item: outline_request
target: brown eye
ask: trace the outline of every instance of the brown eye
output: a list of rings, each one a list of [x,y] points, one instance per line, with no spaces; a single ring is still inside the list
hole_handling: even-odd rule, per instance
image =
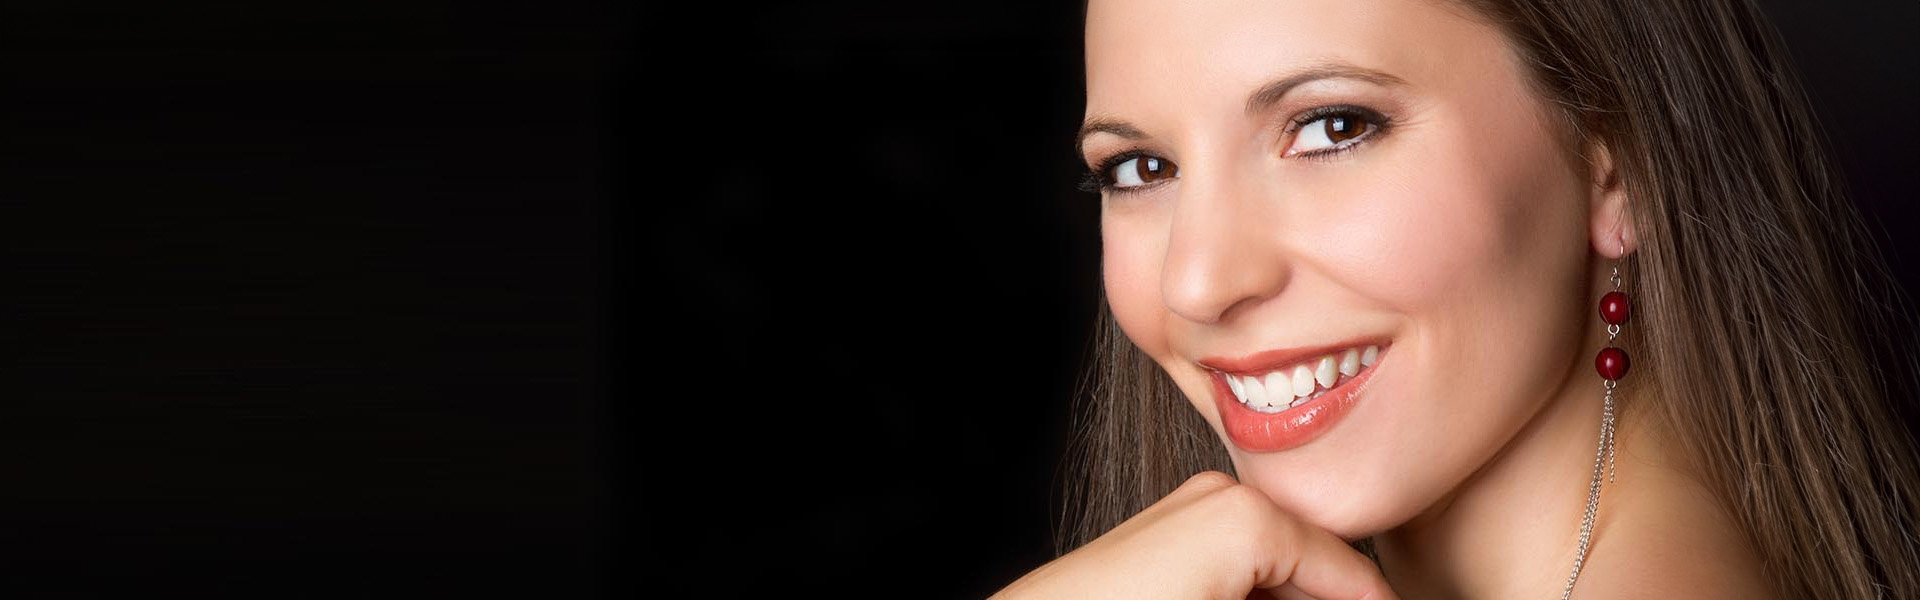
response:
[[[1367,143],[1369,138],[1377,137],[1386,127],[1386,118],[1374,111],[1357,107],[1336,107],[1331,109],[1316,111],[1296,122],[1301,124],[1284,156],[1309,155],[1322,155],[1352,147],[1358,144]]]
[[[1179,168],[1174,163],[1158,157],[1148,156],[1138,156],[1115,165],[1108,176],[1112,188],[1119,189],[1139,187],[1176,176]]]
[[[1341,116],[1334,116],[1324,119],[1325,134],[1330,141],[1337,143],[1358,137],[1368,131],[1370,125],[1364,120]]]
[[[1156,157],[1142,157],[1136,161],[1136,169],[1139,179],[1144,182],[1151,182],[1173,176],[1177,170],[1176,166],[1169,162]]]

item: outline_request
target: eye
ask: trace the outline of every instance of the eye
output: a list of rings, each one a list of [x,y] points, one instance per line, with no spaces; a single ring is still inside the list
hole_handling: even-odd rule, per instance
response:
[[[1106,169],[1103,174],[1110,188],[1119,189],[1137,188],[1171,178],[1177,174],[1178,168],[1174,163],[1158,157],[1143,155],[1137,155],[1130,157],[1122,157],[1121,161]]]
[[[1356,107],[1328,107],[1305,114],[1297,122],[1301,124],[1291,146],[1284,152],[1285,156],[1326,154],[1339,151],[1355,145],[1361,140],[1376,134],[1376,130],[1383,128],[1384,118]]]

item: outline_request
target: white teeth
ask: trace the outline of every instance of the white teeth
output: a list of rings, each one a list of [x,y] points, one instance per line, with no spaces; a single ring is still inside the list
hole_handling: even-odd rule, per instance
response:
[[[1346,350],[1294,365],[1290,368],[1269,372],[1261,376],[1223,374],[1232,393],[1250,409],[1267,414],[1277,413],[1303,404],[1325,393],[1348,378],[1357,376],[1361,371],[1377,362],[1380,352],[1378,345]]]
[[[1326,356],[1318,360],[1314,369],[1314,379],[1321,386],[1325,388],[1332,388],[1335,384],[1338,373],[1335,362],[1334,357],[1330,356]]]
[[[1300,365],[1295,367],[1291,375],[1292,392],[1295,397],[1302,397],[1310,395],[1314,388],[1314,384],[1313,373],[1304,365]]]
[[[1244,391],[1243,398],[1248,405],[1256,407],[1261,407],[1267,405],[1267,391],[1259,378],[1255,377],[1246,377],[1243,383]]]
[[[1247,389],[1241,396],[1242,400],[1246,400],[1246,406],[1267,406],[1267,388],[1260,384],[1260,377],[1247,377],[1240,382],[1240,387]]]
[[[1276,404],[1283,405],[1291,401],[1291,382],[1287,374],[1280,372],[1274,372],[1263,376],[1262,381],[1269,394],[1269,398]]]

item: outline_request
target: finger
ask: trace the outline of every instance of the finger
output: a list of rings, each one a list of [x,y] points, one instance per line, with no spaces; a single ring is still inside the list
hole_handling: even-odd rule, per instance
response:
[[[1277,519],[1278,537],[1274,539],[1274,552],[1268,555],[1271,561],[1254,587],[1270,589],[1279,598],[1311,598],[1315,600],[1397,600],[1377,566],[1339,537],[1316,527],[1286,519]]]
[[[1245,600],[1316,600],[1299,591],[1296,587],[1289,585],[1283,585],[1277,588],[1262,589],[1258,588],[1251,590]]]
[[[1255,588],[1248,593],[1246,600],[1319,600],[1301,591],[1290,583],[1276,588],[1263,589]]]
[[[1172,492],[1168,494],[1167,498],[1192,496],[1196,497],[1205,495],[1238,485],[1237,481],[1232,476],[1222,472],[1209,470],[1200,472],[1190,477]]]
[[[1279,587],[1265,590],[1256,589],[1255,592],[1267,594],[1259,600],[1319,600],[1301,591],[1297,587],[1290,584],[1286,584]]]
[[[1399,600],[1392,588],[1386,586],[1386,577],[1380,574],[1380,567],[1341,538],[1280,513],[1278,518],[1269,520],[1269,535],[1265,538],[1267,563],[1261,566],[1254,588],[1266,588],[1281,598],[1312,598],[1316,600]]]
[[[1220,491],[1238,486],[1238,482],[1231,476],[1219,471],[1203,471],[1192,476],[1171,492],[1141,512],[1140,517],[1150,517],[1163,513],[1173,512]]]

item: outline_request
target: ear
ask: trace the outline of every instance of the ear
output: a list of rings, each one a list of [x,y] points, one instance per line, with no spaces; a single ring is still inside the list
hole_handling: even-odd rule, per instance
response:
[[[1589,171],[1590,242],[1596,252],[1607,258],[1619,259],[1637,249],[1637,237],[1630,209],[1630,199],[1610,150],[1604,143],[1596,141],[1587,145]]]

